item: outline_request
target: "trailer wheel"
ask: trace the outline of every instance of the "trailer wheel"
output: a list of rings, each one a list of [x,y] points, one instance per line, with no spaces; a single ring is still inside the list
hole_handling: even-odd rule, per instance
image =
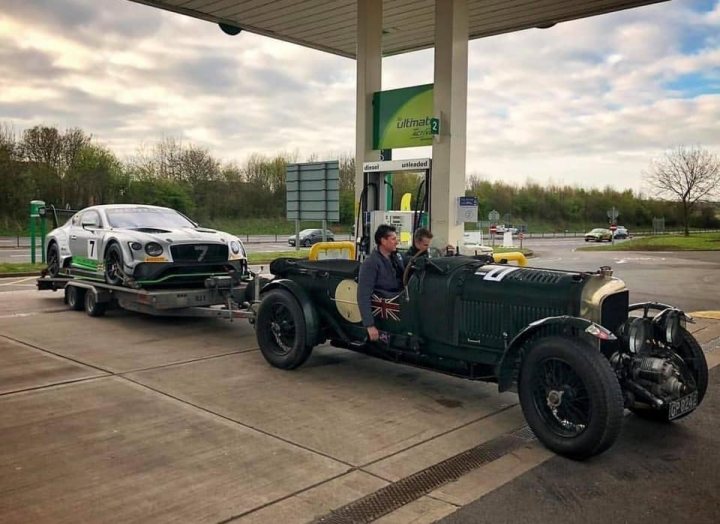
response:
[[[73,285],[67,285],[65,288],[65,301],[68,306],[73,310],[80,311],[84,308],[83,301],[85,297],[86,290]]]
[[[575,459],[584,459],[599,454],[609,448],[619,436],[623,419],[623,399],[620,385],[609,363],[600,352],[581,339],[560,336],[542,338],[531,346],[522,363],[518,390],[523,413],[530,427],[544,445],[557,453]]]
[[[113,243],[108,248],[105,255],[105,279],[106,283],[116,286],[122,286],[124,279],[123,265],[124,266],[122,250],[117,243]]]
[[[104,315],[107,309],[107,303],[102,302],[98,302],[96,294],[93,291],[89,290],[85,293],[84,302],[84,308],[87,314],[92,317],[99,317]]]
[[[284,369],[295,369],[304,363],[312,352],[312,346],[308,345],[307,340],[304,314],[295,297],[288,291],[281,289],[276,289],[268,292],[263,298],[259,306],[256,324],[256,332],[260,349],[264,357],[272,366]]]

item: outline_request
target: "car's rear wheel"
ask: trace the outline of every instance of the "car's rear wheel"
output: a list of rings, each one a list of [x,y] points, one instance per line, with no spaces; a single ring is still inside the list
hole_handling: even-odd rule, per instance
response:
[[[47,259],[47,274],[52,278],[58,277],[60,270],[60,259],[58,246],[54,241],[48,246]]]
[[[65,288],[65,301],[69,307],[73,310],[77,311],[81,311],[84,306],[84,301],[86,290],[82,288],[72,285],[67,285]]]
[[[105,272],[104,274],[106,283],[117,286],[123,285],[124,280],[124,272],[123,268],[124,264],[122,251],[119,245],[113,242],[108,248],[105,255]]]
[[[522,409],[529,426],[545,446],[558,453],[574,459],[585,459],[603,452],[612,445],[620,433],[623,417],[623,398],[619,383],[609,363],[600,352],[581,339],[555,336],[540,339],[531,346],[522,362],[518,391]]]
[[[304,315],[299,303],[290,292],[280,289],[270,291],[263,297],[258,310],[256,325],[256,332],[259,345],[264,358],[273,366],[284,369],[294,369],[303,364],[311,354],[313,348],[308,343]]]
[[[708,367],[704,352],[701,347],[692,335],[683,329],[680,343],[674,348],[676,353],[681,357],[693,377],[698,396],[696,409],[701,403],[707,390],[708,382]],[[669,422],[669,405],[666,405],[659,409],[654,409],[649,406],[639,405],[630,407],[631,411],[642,418],[659,422]],[[683,414],[672,420],[677,420],[691,414],[693,410]]]

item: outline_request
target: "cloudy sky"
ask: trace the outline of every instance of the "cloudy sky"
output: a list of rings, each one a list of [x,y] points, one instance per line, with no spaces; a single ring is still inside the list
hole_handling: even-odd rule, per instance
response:
[[[16,132],[38,124],[81,128],[124,158],[167,135],[206,147],[221,160],[242,162],[251,153],[299,152],[302,161],[312,152],[325,158],[354,153],[355,61],[244,32],[233,38],[222,33],[216,25],[122,0],[3,0],[0,15],[0,123],[12,126]],[[677,145],[698,145],[720,154],[720,0],[677,0],[559,25],[547,30],[533,30],[470,41],[469,58],[467,173],[494,180],[564,184],[644,190],[643,175],[651,160]],[[383,60],[383,90],[431,82],[434,74],[431,49]],[[395,150],[395,158],[430,156],[428,148]]]

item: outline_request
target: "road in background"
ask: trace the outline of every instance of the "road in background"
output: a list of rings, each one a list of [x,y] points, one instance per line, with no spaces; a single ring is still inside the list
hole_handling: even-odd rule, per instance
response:
[[[596,244],[586,244],[582,240],[568,238],[564,239],[530,239],[523,245],[533,250],[536,256],[529,261],[532,266],[545,268],[584,271],[595,271],[602,266],[612,266],[615,275],[625,281],[631,293],[631,302],[647,301],[652,300],[675,305],[687,311],[720,309],[718,298],[720,294],[720,252],[645,252],[575,251],[577,247]],[[247,244],[248,250],[267,251],[284,251],[292,249],[287,244],[279,243]],[[0,251],[0,261],[26,262],[19,255],[20,251],[4,249]],[[33,282],[25,281],[14,287],[10,284],[13,279],[6,279],[0,285],[0,292],[31,287]]]

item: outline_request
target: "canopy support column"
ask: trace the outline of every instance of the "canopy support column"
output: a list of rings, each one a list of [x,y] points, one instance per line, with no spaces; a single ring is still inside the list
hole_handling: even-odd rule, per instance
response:
[[[372,103],[373,93],[381,90],[382,68],[382,12],[383,4],[382,0],[357,0],[357,47],[356,124],[355,183],[355,201],[359,202],[360,195],[364,186],[363,163],[380,159],[379,151],[373,150],[373,108]],[[378,192],[384,192],[384,188],[381,183],[376,187]],[[381,195],[372,195],[374,200]],[[370,209],[374,209],[371,204]]]
[[[440,132],[433,144],[433,157],[432,181],[430,199],[432,203],[431,228],[438,244],[461,244],[463,236],[463,224],[458,224],[456,215],[457,197],[464,195],[466,158],[468,38],[467,0],[435,0],[434,104],[434,113],[440,120]]]

